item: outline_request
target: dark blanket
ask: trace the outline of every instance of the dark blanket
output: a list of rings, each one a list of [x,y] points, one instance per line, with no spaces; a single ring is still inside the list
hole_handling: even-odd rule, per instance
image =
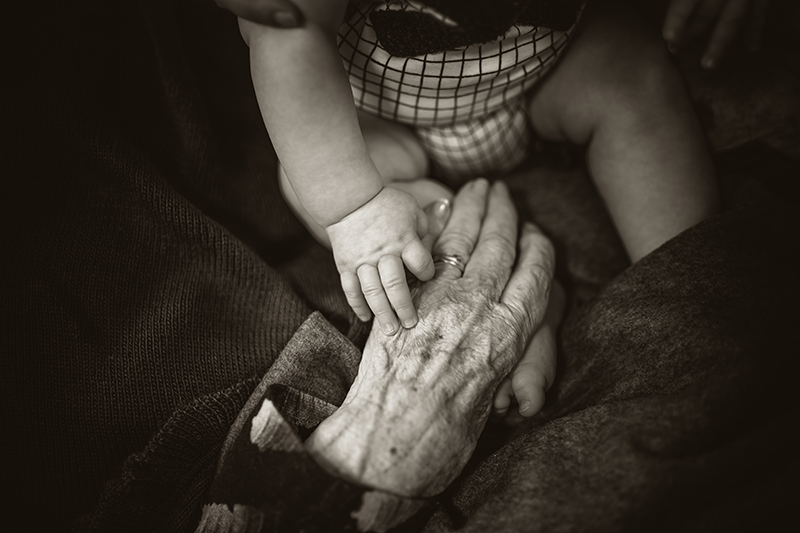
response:
[[[232,17],[205,0],[141,2],[46,2],[14,10],[4,18],[20,31],[4,31],[0,216],[0,354],[3,478],[5,516],[27,521],[26,530],[135,531],[194,531],[203,503],[248,501],[264,508],[274,528],[326,531],[354,527],[350,514],[366,491],[329,477],[298,453],[274,467],[258,494],[242,494],[235,480],[211,486],[226,436],[253,392],[265,385],[301,437],[340,400],[351,378],[368,331],[348,310],[331,256],[308,236],[279,195],[272,151],[250,86],[246,51]],[[465,474],[401,529],[405,531],[716,531],[773,529],[791,514],[799,468],[795,446],[798,306],[797,163],[767,149],[749,146],[719,158],[726,212],[684,233],[631,268],[585,172],[560,168],[557,160],[534,160],[508,179],[524,216],[534,219],[551,235],[559,251],[559,274],[572,302],[561,335],[559,376],[543,412],[531,420],[491,420]]]

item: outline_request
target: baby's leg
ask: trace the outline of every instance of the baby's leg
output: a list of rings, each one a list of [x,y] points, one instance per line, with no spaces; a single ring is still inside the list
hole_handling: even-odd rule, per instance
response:
[[[570,142],[587,146],[587,160],[590,173],[605,202],[630,257],[634,262],[679,233],[715,213],[719,206],[714,171],[704,137],[680,76],[670,61],[658,31],[612,3],[605,2],[588,8],[581,30],[559,63],[530,98],[529,111],[534,129],[544,139]]]
[[[398,124],[386,121],[359,110],[358,116],[364,140],[371,158],[382,177],[385,185],[396,187],[414,196],[422,208],[440,198],[451,198],[454,192],[437,181],[423,178],[429,171],[428,159],[421,145],[410,129]],[[299,217],[318,241],[330,247],[326,231],[309,216],[298,200],[282,168],[279,165],[279,175],[282,192],[287,201]]]

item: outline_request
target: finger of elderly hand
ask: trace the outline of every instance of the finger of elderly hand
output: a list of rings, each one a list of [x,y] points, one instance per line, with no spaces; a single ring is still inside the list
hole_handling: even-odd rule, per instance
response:
[[[343,290],[348,303],[361,321],[366,322],[372,317],[372,314],[362,292],[360,282],[356,274],[352,272],[343,272],[340,277]]]
[[[215,0],[217,5],[232,12],[243,19],[270,26],[274,26],[287,28],[298,27],[303,24],[303,14],[291,1],[285,0]]]
[[[407,328],[413,327],[417,322],[417,316],[406,280],[405,272],[402,260],[398,256],[392,255],[382,257],[379,261],[378,266],[381,281],[387,297],[402,325]]]
[[[476,246],[467,264],[464,277],[475,276],[484,283],[488,283],[487,288],[492,289],[492,297],[499,299],[508,280],[516,257],[517,235],[517,214],[507,187],[504,182],[496,182],[490,190],[486,212]]]
[[[683,39],[687,24],[698,3],[702,0],[672,0],[669,4],[662,31],[662,35],[667,42],[674,45],[680,44]]]
[[[374,315],[380,326],[382,331],[387,335],[393,335],[398,330],[398,325],[397,318],[385,293],[378,269],[374,265],[364,265],[358,266],[357,273],[360,282],[361,290],[369,307]]]
[[[546,311],[555,270],[555,251],[551,242],[535,225],[526,222],[522,228],[519,244],[519,253],[516,265],[501,297],[501,302],[507,306],[524,327],[522,332],[525,338],[529,337],[531,333],[541,323]]]
[[[479,233],[486,206],[486,200],[489,188],[488,181],[481,178],[467,183],[457,192],[452,202],[450,217],[444,229],[433,247],[434,255],[456,255],[466,260],[470,257]]]
[[[701,65],[705,68],[712,68],[716,67],[720,59],[731,42],[736,35],[743,24],[749,0],[730,0],[724,8],[701,61]]]
[[[764,27],[767,19],[767,11],[771,0],[754,0],[750,11],[750,15],[745,37],[745,45],[748,51],[754,52],[759,49]]]

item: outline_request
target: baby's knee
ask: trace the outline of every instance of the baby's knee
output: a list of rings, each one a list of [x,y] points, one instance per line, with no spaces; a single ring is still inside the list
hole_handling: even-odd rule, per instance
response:
[[[535,130],[545,139],[570,141],[579,144],[586,144],[599,130],[619,124],[643,123],[661,117],[680,99],[687,98],[682,80],[662,42],[642,33],[625,28],[615,33],[616,27],[599,26],[579,37],[539,90],[531,95],[529,102],[529,113]]]
[[[618,104],[609,108],[615,112],[634,112],[640,115],[668,111],[675,101],[688,98],[683,80],[663,44],[646,41],[638,49],[630,51],[629,56],[623,65],[616,67],[614,79],[607,82],[601,89],[607,92],[608,100],[618,102]]]
[[[682,79],[663,46],[656,46],[651,43],[642,43],[641,47],[635,50],[626,50],[626,58],[613,63],[603,75],[598,76],[592,88],[596,94],[584,117],[584,129],[587,141],[600,131],[644,131],[670,120],[674,113],[684,109],[690,100]]]

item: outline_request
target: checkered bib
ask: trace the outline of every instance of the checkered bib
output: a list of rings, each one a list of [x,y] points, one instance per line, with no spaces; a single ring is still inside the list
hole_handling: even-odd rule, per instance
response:
[[[435,17],[443,24],[455,24],[441,14],[416,2],[401,1],[378,4],[372,2],[355,4],[352,15],[341,27],[339,33],[339,49],[347,71],[357,108],[389,120],[412,126],[438,171],[448,177],[475,177],[491,172],[509,171],[526,159],[530,139],[524,94],[550,69],[566,46],[577,23],[566,31],[556,31],[542,27],[514,25],[495,41],[446,51],[411,57],[392,56],[380,45],[369,16],[373,11],[386,9],[413,10]]]

